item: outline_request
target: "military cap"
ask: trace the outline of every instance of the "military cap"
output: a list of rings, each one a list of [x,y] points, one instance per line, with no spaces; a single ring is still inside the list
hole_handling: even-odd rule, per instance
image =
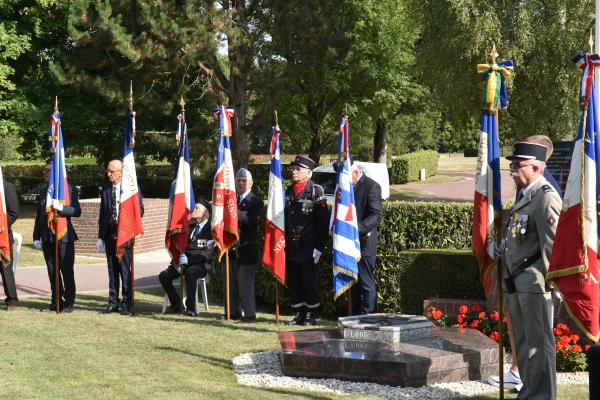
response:
[[[547,147],[541,144],[530,142],[517,142],[514,146],[513,154],[505,158],[509,160],[518,159],[537,160],[545,162],[547,153]]]
[[[292,166],[296,165],[310,170],[312,171],[315,167],[316,165],[314,161],[308,157],[297,155],[294,160],[291,164]]]
[[[235,177],[238,178],[243,178],[252,179],[252,175],[250,171],[248,169],[244,168],[240,168],[237,172]]]

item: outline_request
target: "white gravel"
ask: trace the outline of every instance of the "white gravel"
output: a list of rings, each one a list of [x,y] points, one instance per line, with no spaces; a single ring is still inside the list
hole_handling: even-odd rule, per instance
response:
[[[284,376],[282,371],[281,352],[245,353],[233,359],[238,383],[246,386],[291,388],[334,393],[339,395],[358,394],[370,395],[390,399],[446,399],[452,397],[481,395],[490,392],[497,391],[497,389],[481,381],[471,381],[435,384],[418,388],[403,388],[365,382],[357,382],[343,381],[336,379],[313,379]],[[588,373],[557,373],[557,384],[588,384]]]

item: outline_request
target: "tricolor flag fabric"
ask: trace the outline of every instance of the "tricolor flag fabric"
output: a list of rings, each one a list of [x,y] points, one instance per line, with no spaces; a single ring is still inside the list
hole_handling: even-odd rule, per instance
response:
[[[165,238],[165,244],[174,264],[178,264],[179,256],[184,253],[187,247],[189,227],[190,223],[190,216],[195,206],[195,201],[192,183],[192,176],[190,164],[187,130],[184,113],[181,113],[178,117],[178,129],[179,149],[174,178],[171,188],[167,228]]]
[[[136,115],[135,111],[131,111],[128,116],[127,122],[124,134],[124,150],[123,165],[121,185],[121,194],[119,208],[117,234],[116,247],[116,256],[121,259],[126,249],[135,238],[137,236],[143,233],[142,218],[140,195],[138,187],[133,148],[135,143],[135,119]]]
[[[494,252],[495,230],[498,225],[502,209],[500,163],[500,151],[498,131],[498,123],[496,115],[499,108],[506,108],[508,101],[505,79],[509,77],[513,66],[512,61],[505,61],[499,64],[481,64],[477,66],[479,74],[484,80],[484,88],[482,102],[483,111],[482,115],[475,187],[472,232],[472,247],[479,264],[481,282],[487,300],[491,301],[494,288],[493,272],[494,268]]]
[[[10,262],[10,240],[8,232],[9,230],[8,219],[6,205],[4,188],[2,170],[0,166],[0,235],[0,262],[6,267]]]
[[[212,217],[211,224],[213,237],[219,248],[219,253],[218,257],[219,261],[226,252],[238,242],[238,225],[237,200],[231,150],[229,138],[232,132],[231,118],[234,112],[233,108],[222,106],[214,110],[214,116],[219,119],[221,136],[220,136],[215,173],[214,175],[212,201]]]
[[[265,240],[262,261],[265,266],[281,283],[285,284],[285,215],[284,211],[285,201],[285,193],[282,174],[282,166],[279,137],[281,131],[277,125],[273,129],[273,133],[270,152],[271,156],[270,167],[267,212],[265,230]]]
[[[358,262],[361,256],[360,245],[352,179],[351,174],[351,164],[349,148],[349,122],[345,116],[341,121],[338,142],[340,157],[338,164],[337,181],[334,199],[333,210],[330,223],[330,231],[333,241],[333,283],[334,299],[336,299],[358,281]]]
[[[574,62],[583,69],[581,99],[583,110],[571,161],[569,177],[564,196],[562,209],[557,227],[549,269],[546,279],[562,293],[564,304],[575,322],[589,339],[598,341],[600,334],[599,318],[600,310],[600,264],[598,258],[598,214],[600,210],[597,200],[600,193],[600,169],[598,163],[600,156],[600,142],[598,112],[598,105],[595,98],[594,77],[594,69],[598,67],[598,55],[583,54],[575,57]],[[584,83],[589,85],[584,90]]]
[[[70,199],[65,161],[63,138],[61,124],[60,115],[57,110],[51,117],[51,122],[49,132],[49,140],[52,153],[52,163],[46,199],[46,211],[49,229],[54,233],[59,241],[67,232],[67,221],[66,217],[58,215],[52,206],[53,200],[63,205],[70,205]]]

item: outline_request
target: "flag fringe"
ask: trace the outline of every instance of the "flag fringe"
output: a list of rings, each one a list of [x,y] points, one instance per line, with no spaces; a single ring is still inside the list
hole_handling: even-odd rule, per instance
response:
[[[582,264],[570,267],[569,267],[554,271],[549,271],[546,275],[546,281],[550,281],[557,278],[573,275],[584,272],[587,272],[588,267]]]
[[[568,313],[572,320],[585,336],[589,339],[595,342],[598,342],[600,338],[600,334],[596,335],[592,335],[583,325],[575,315],[574,313],[569,306],[564,300],[563,303]],[[553,282],[550,282],[551,286],[556,289],[559,290],[557,285]]]

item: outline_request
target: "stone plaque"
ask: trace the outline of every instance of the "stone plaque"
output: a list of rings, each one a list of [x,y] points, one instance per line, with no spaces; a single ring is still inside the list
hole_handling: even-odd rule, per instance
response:
[[[388,343],[395,343],[429,337],[433,336],[433,323],[423,316],[412,315],[386,314],[381,313],[346,317],[342,317],[338,319],[338,323],[343,329],[343,335],[345,339],[376,341]]]

